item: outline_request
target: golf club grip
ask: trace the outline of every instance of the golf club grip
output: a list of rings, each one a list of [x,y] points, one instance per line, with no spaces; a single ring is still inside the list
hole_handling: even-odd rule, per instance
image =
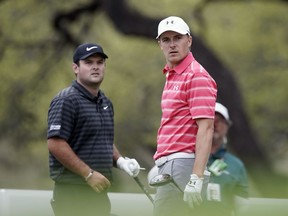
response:
[[[153,198],[151,196],[148,191],[140,181],[138,177],[134,177],[134,179],[139,186],[149,199],[152,203],[153,205],[154,202]]]

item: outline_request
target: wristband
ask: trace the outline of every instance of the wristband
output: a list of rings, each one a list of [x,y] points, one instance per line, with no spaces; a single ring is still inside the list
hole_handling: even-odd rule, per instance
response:
[[[91,170],[87,176],[85,177],[85,181],[88,181],[89,179],[93,174],[94,170]]]

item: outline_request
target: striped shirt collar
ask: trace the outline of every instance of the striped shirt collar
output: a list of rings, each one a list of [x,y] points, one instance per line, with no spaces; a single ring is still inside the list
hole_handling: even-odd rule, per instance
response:
[[[180,74],[184,72],[185,70],[191,63],[194,59],[194,57],[192,53],[190,52],[175,68],[171,70],[168,65],[169,64],[166,64],[163,70],[163,74],[167,73],[169,71],[173,71],[177,73],[178,74]]]

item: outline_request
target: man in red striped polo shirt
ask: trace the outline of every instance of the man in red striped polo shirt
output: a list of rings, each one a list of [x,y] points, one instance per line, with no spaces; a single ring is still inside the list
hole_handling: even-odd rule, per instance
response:
[[[191,211],[202,202],[203,194],[205,194],[205,187],[208,183],[209,178],[204,179],[204,175],[211,148],[217,90],[216,83],[206,70],[196,61],[191,52],[192,39],[188,25],[179,17],[171,16],[159,22],[157,40],[166,60],[166,65],[162,71],[166,76],[166,81],[163,92],[161,101],[162,113],[161,125],[158,131],[157,142],[157,150],[154,156],[155,164],[158,166],[160,174],[166,173],[171,175],[183,192],[182,192],[171,184],[163,186],[157,188],[154,205],[154,215],[160,216],[175,215],[191,215]]]

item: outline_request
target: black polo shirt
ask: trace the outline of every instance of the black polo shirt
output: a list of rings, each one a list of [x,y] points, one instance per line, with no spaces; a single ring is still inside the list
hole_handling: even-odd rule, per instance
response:
[[[47,138],[57,137],[66,140],[78,157],[91,167],[93,169],[101,173],[110,180],[112,180],[112,175],[111,171],[113,164],[114,121],[114,117],[113,104],[104,94],[100,89],[98,96],[96,97],[89,93],[85,88],[75,81],[73,81],[72,85],[58,93],[52,101],[48,113],[48,123]],[[86,183],[83,177],[76,174],[63,167],[61,163],[50,153],[49,158],[50,175],[53,181],[80,184],[86,184]]]

